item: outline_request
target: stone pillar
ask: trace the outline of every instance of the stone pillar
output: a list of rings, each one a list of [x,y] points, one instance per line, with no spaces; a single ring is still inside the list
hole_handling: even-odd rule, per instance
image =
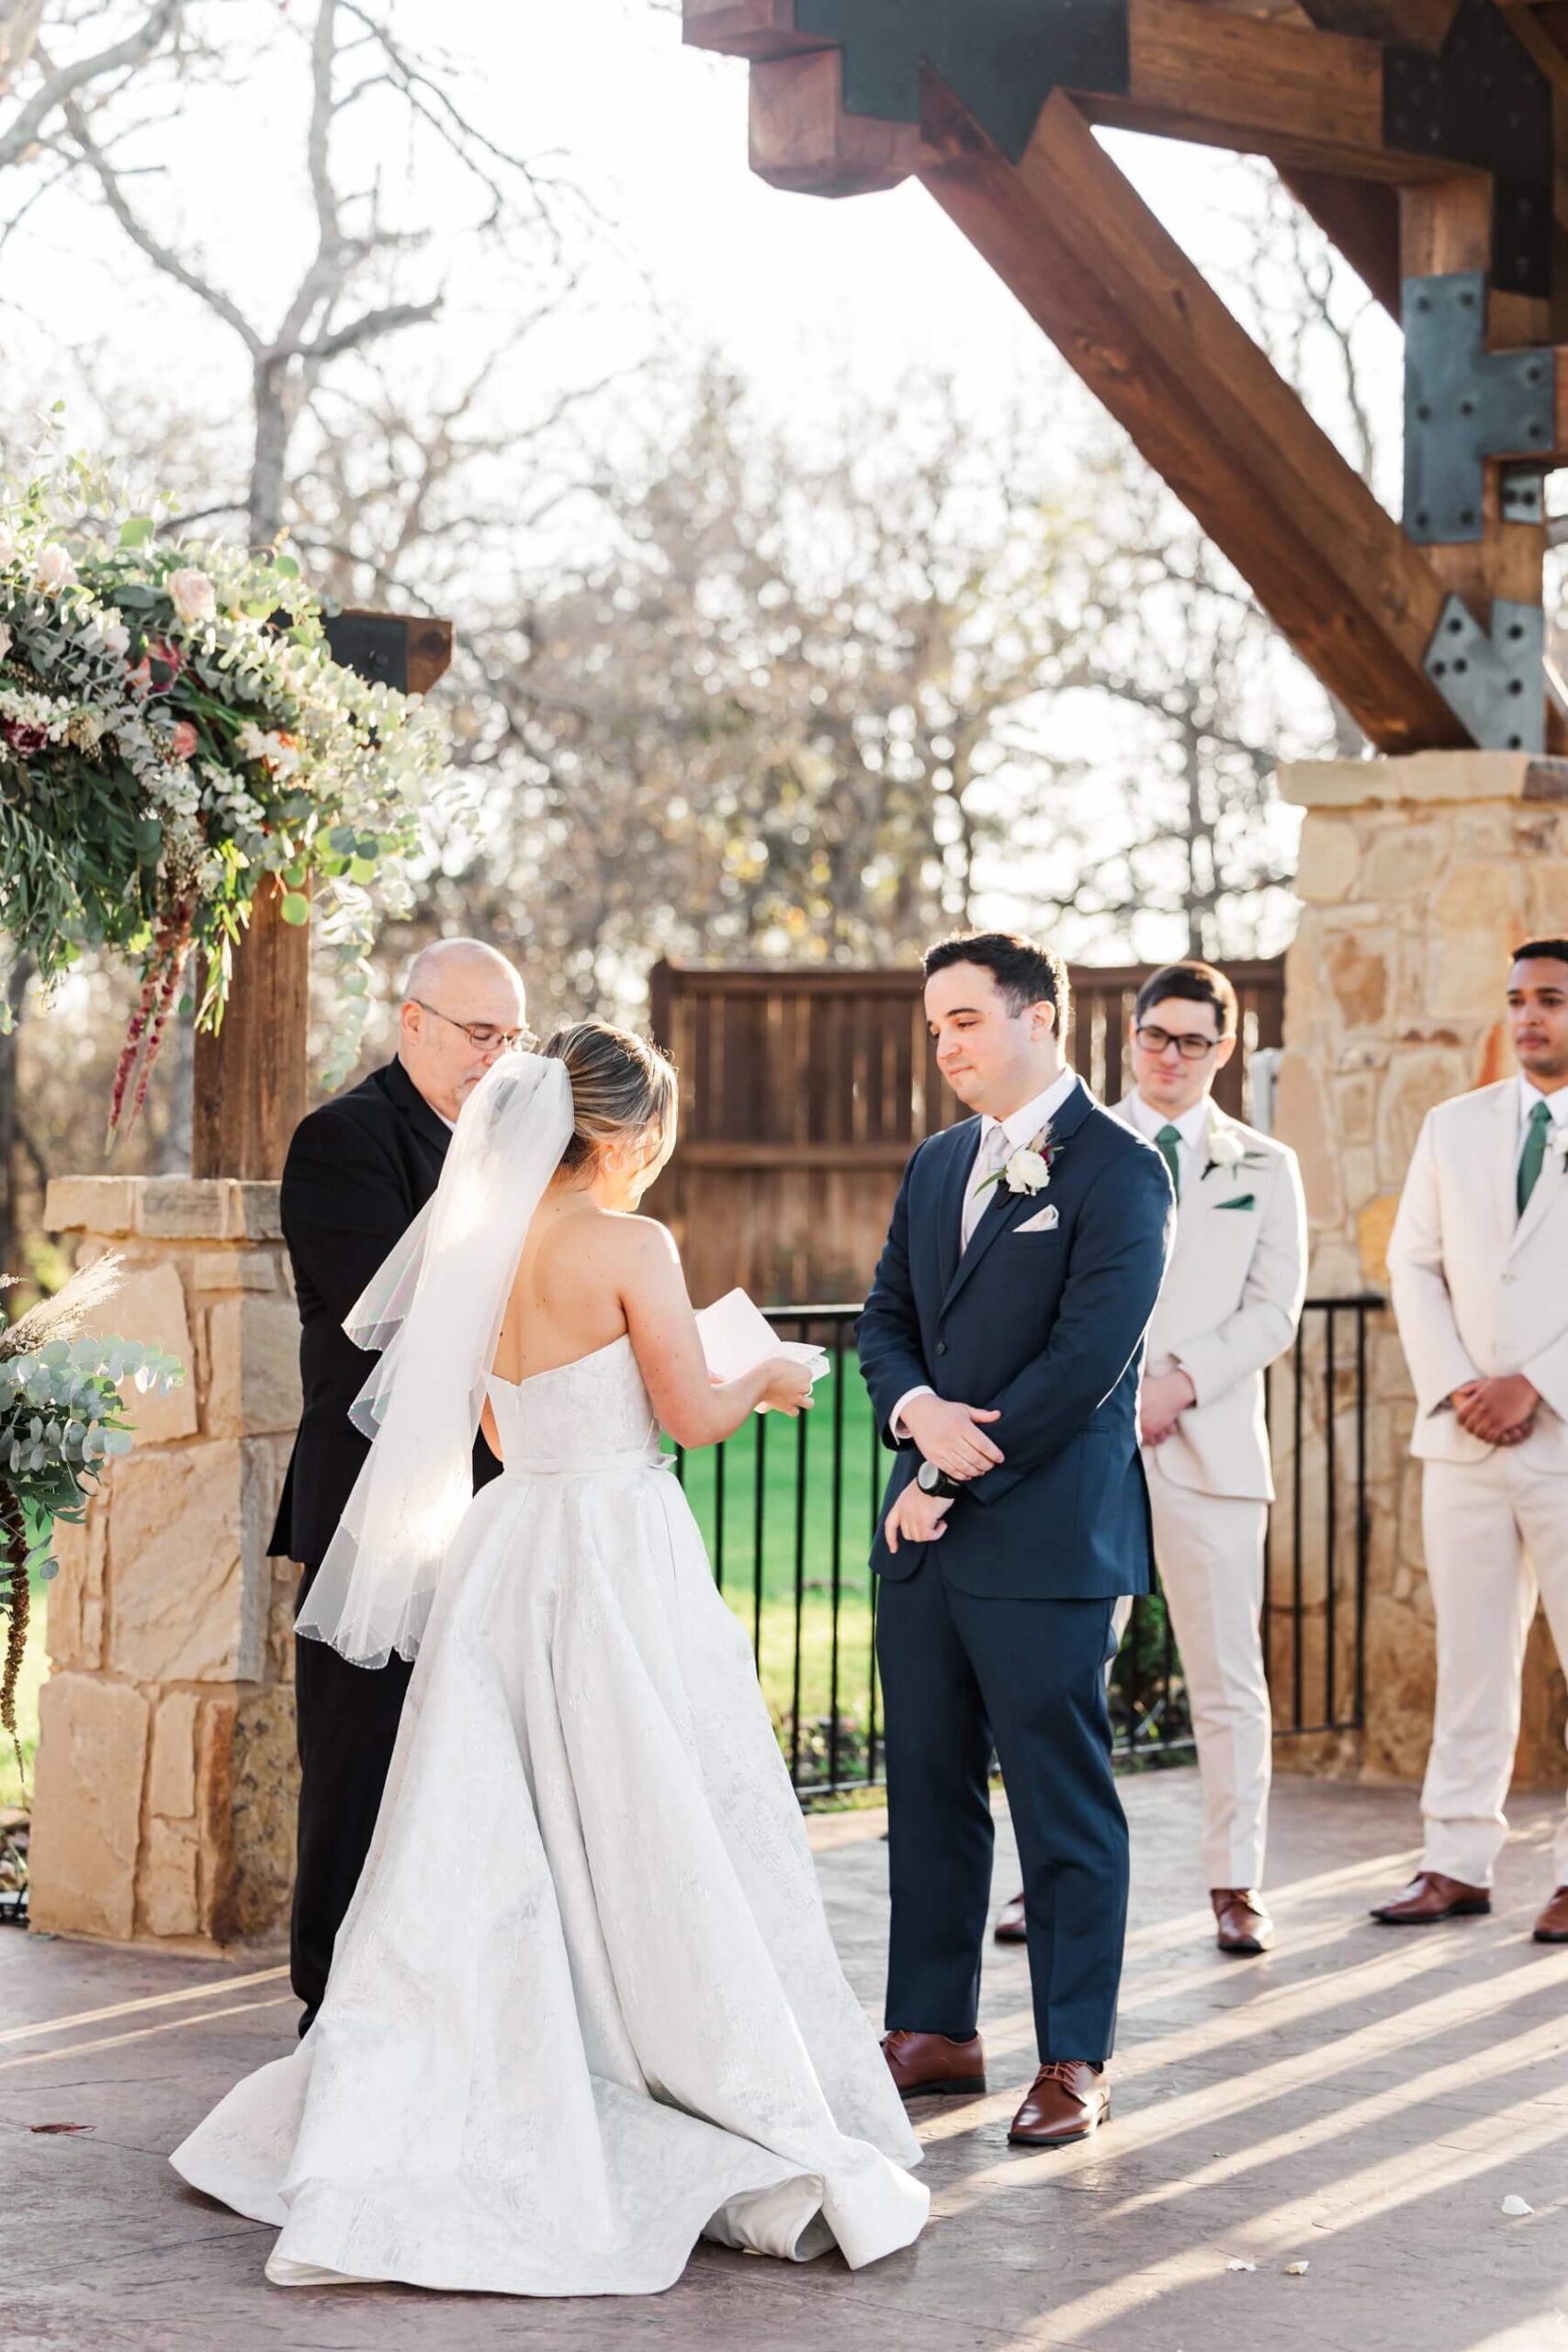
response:
[[[276,1938],[286,1923],[293,1865],[295,1767],[292,1678],[292,1569],[265,1553],[299,1412],[298,1323],[274,1183],[178,1178],[60,1179],[51,1185],[45,1220],[51,1229],[82,1233],[84,1261],[113,1247],[127,1258],[126,1282],[105,1311],[105,1327],[175,1351],[186,1366],[186,1382],[164,1398],[131,1394],[137,1446],[114,1463],[81,1528],[62,1527],[47,1611],[51,1676],[42,1688],[31,1853],[30,1916],[38,1929],[209,1951]]]
[[[1568,924],[1568,761],[1497,752],[1434,752],[1400,758],[1303,763],[1281,771],[1284,798],[1306,810],[1297,884],[1303,911],[1287,966],[1285,1033],[1276,1129],[1301,1154],[1312,1234],[1311,1291],[1317,1295],[1387,1290],[1385,1250],[1407,1165],[1424,1114],[1437,1102],[1513,1069],[1501,1008],[1509,952],[1528,935],[1559,935]],[[1368,1438],[1371,1544],[1366,1634],[1365,1732],[1330,1755],[1280,1753],[1281,1763],[1316,1761],[1377,1780],[1415,1781],[1425,1768],[1435,1683],[1432,1611],[1422,1554],[1419,1470],[1407,1457],[1415,1400],[1391,1314],[1375,1318],[1371,1339]],[[1531,1636],[1517,1776],[1521,1784],[1562,1784],[1564,1683],[1541,1620]],[[1300,1464],[1306,1495],[1322,1470],[1325,1434],[1321,1382],[1313,1382]],[[1349,1385],[1341,1382],[1336,1419],[1341,1464],[1354,1458]],[[1311,1591],[1322,1563],[1307,1562]]]

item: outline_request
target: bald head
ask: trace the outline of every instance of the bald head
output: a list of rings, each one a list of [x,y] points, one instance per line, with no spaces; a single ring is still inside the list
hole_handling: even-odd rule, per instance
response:
[[[454,1122],[462,1102],[495,1060],[525,1027],[525,993],[522,979],[506,958],[486,943],[470,937],[439,940],[420,952],[410,967],[400,1011],[398,1057],[419,1091],[441,1116]]]
[[[517,1014],[521,1018],[524,1001],[523,983],[509,961],[489,944],[475,938],[459,937],[438,940],[424,948],[414,957],[408,973],[403,994],[405,1001],[424,997],[441,1001],[436,993],[446,980],[456,987],[488,984],[514,993]]]

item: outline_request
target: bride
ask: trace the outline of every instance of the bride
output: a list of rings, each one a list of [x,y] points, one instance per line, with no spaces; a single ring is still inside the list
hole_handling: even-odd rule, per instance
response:
[[[632,1213],[674,1145],[675,1078],[667,1062],[626,1033],[590,1021],[494,1066],[464,1108],[436,1195],[355,1308],[350,1335],[383,1354],[355,1410],[375,1442],[298,1628],[364,1665],[418,1655],[375,1838],[315,2023],[295,2050],[238,2084],[171,2158],[189,2184],[278,2231],[266,2276],[282,2286],[372,2279],[543,2296],[656,2292],[677,2279],[697,2238],[798,2260],[836,2246],[856,2268],[913,2242],[930,2200],[907,2170],[920,2155],[876,2041],[835,1959],[800,1818],[739,1623],[716,1592],[695,1523],[658,1446],[660,1425],[686,1447],[721,1441],[761,1403],[794,1416],[810,1398],[806,1373],[783,1356],[721,1387],[710,1382],[677,1253],[664,1228]],[[470,1446],[480,1417],[505,1476],[470,1497]]]

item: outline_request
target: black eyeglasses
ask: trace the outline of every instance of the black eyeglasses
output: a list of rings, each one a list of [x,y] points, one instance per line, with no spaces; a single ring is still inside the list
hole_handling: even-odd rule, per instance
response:
[[[498,1046],[504,1051],[528,1050],[537,1044],[536,1035],[525,1026],[512,1029],[502,1029],[490,1023],[472,1023],[457,1021],[423,1000],[410,999],[423,1010],[464,1033],[478,1050],[487,1051]]]
[[[1134,1037],[1144,1049],[1156,1056],[1174,1044],[1183,1060],[1197,1061],[1210,1055],[1224,1039],[1193,1033],[1174,1035],[1154,1025],[1141,1025],[1134,1028]]]

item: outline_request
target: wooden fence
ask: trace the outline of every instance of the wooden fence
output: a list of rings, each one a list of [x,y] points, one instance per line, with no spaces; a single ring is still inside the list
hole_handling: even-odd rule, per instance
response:
[[[671,1223],[682,1243],[694,1297],[702,1304],[740,1283],[764,1306],[863,1297],[870,1281],[902,1167],[916,1143],[964,1114],[940,1077],[923,1015],[919,971],[754,967],[705,967],[662,962],[651,973],[652,1033],[677,1062],[682,1086],[680,1140],[672,1163],[649,1199],[650,1211]],[[1078,1069],[1100,1099],[1113,1102],[1122,1092],[1126,1027],[1135,992],[1150,967],[1075,968],[1069,1049]],[[1282,1041],[1283,964],[1281,959],[1228,966],[1242,1004],[1242,1046],[1216,1090],[1226,1109],[1247,1115],[1251,1055]]]

